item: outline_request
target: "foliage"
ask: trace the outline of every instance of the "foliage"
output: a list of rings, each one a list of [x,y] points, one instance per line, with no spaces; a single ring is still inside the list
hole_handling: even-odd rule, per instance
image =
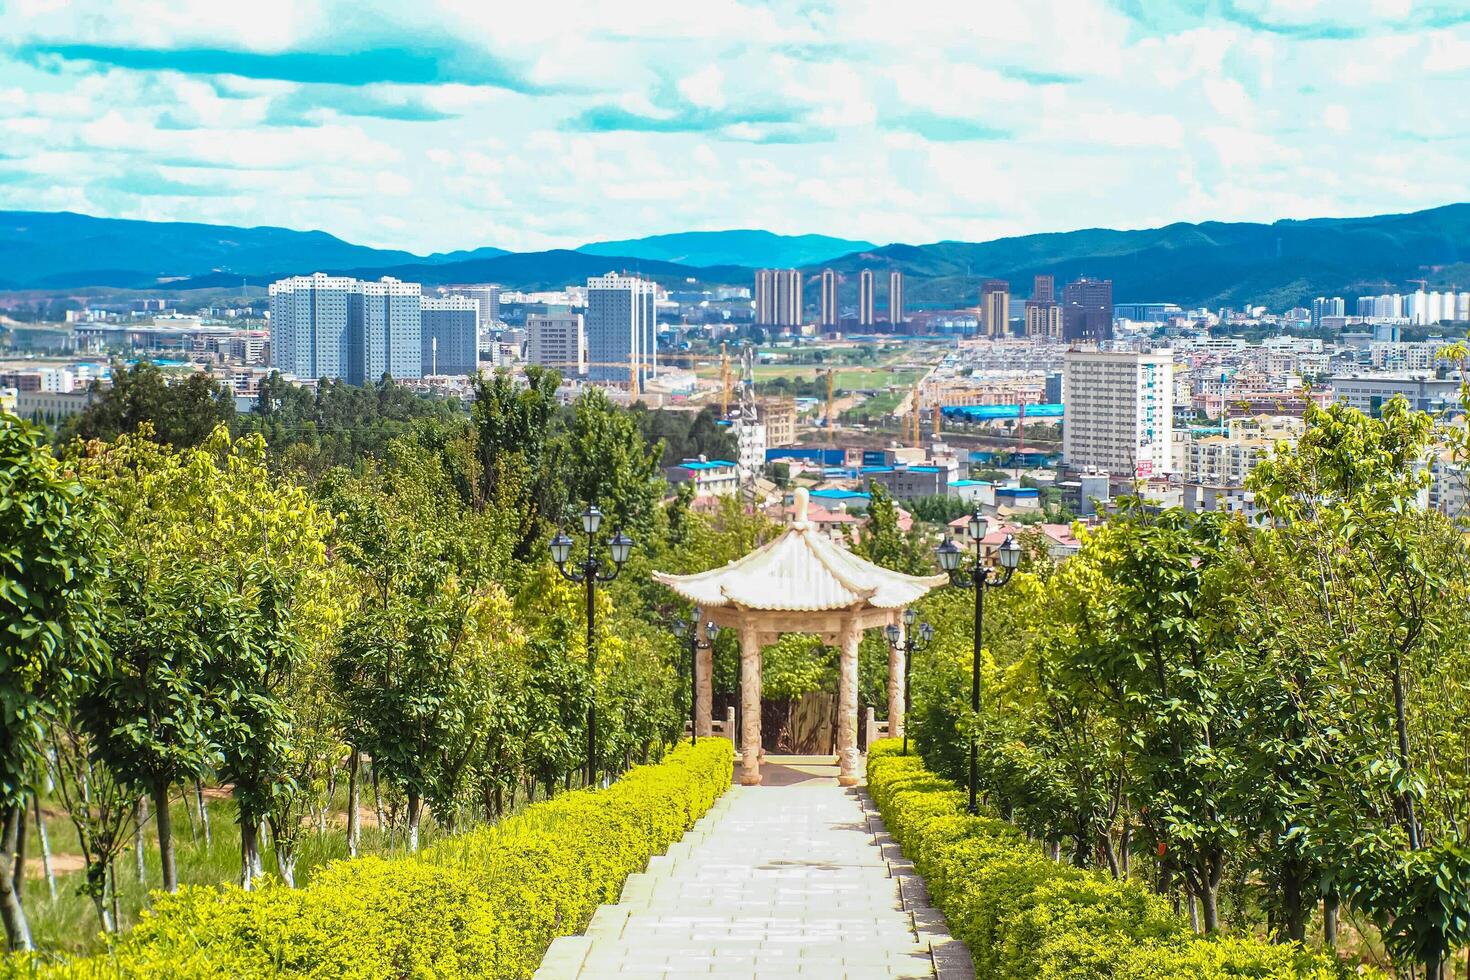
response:
[[[130,367],[116,360],[111,367],[111,387],[103,390],[94,383],[92,403],[80,413],[70,418],[61,430],[64,437],[110,440],[124,433],[136,433],[146,423],[159,441],[180,448],[197,446],[208,438],[218,425],[231,423],[235,417],[234,399],[229,387],[205,372],[192,372],[171,378],[149,360],[140,360]]]
[[[251,893],[234,888],[191,887],[161,900],[142,922],[104,955],[57,966],[12,958],[0,970],[0,975],[52,977],[258,977],[295,976],[369,978],[387,976],[530,978],[553,938],[583,930],[598,905],[615,900],[626,878],[683,835],[729,785],[733,765],[728,743],[713,739],[675,749],[659,764],[633,769],[608,790],[573,792],[533,806],[520,815],[439,843],[417,856],[393,861],[371,858],[334,863],[318,873],[309,886],[295,890],[268,886]]]
[[[891,739],[869,749],[868,788],[889,830],[926,881],[933,901],[944,913],[953,933],[968,944],[978,975],[1003,979],[1082,980],[1101,976],[1205,979],[1241,976],[1327,980],[1348,975],[1327,957],[1250,938],[1197,939],[1167,903],[1139,884],[1094,871],[1081,870],[1048,859],[1011,824],[991,817],[964,815],[962,794],[956,787],[925,769],[918,756],[898,754],[899,743]]]

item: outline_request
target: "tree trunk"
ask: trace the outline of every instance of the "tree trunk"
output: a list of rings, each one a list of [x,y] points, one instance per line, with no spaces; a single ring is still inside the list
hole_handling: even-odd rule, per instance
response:
[[[361,754],[355,747],[351,750],[349,761],[347,816],[347,840],[350,857],[359,857],[359,850],[361,829],[359,807]]]
[[[1339,899],[1334,891],[1324,895],[1322,902],[1324,923],[1323,928],[1323,938],[1325,949],[1336,950],[1338,939],[1338,919]]]
[[[92,896],[93,903],[99,918],[100,925],[103,932],[109,934],[113,933],[115,929],[110,909],[105,894],[99,893]]]
[[[1127,879],[1131,872],[1131,821],[1125,817],[1123,827],[1120,835],[1119,848],[1121,871],[1122,878]]]
[[[211,844],[211,836],[209,814],[202,790],[202,782],[196,778],[194,783],[195,791],[195,799],[202,828],[206,847]]]
[[[34,813],[41,852],[41,856],[44,876],[48,889],[50,899],[53,903],[57,897],[55,876],[52,863],[46,826],[40,803],[39,794],[33,796]]]
[[[1085,834],[1079,834],[1075,837],[1072,858],[1072,865],[1079,868],[1084,868],[1087,864],[1088,842]]]
[[[1116,879],[1121,877],[1118,858],[1114,848],[1110,832],[1104,831],[1099,838],[1100,849],[1110,874]]]
[[[297,860],[294,845],[283,845],[277,834],[275,852],[278,871],[284,883],[291,888],[296,887],[294,872]]]
[[[116,873],[115,860],[109,860],[106,872],[106,886],[110,899],[111,916],[115,929],[120,927],[121,922],[120,901],[116,881]]]
[[[420,798],[416,792],[410,792],[407,797],[408,847],[408,853],[417,853],[419,842],[419,825],[421,805]]]
[[[0,894],[0,919],[3,919],[9,945],[12,950],[34,950],[29,926],[20,897],[13,888],[12,864],[16,851],[20,807],[10,807],[4,813],[3,834],[0,838]]]
[[[148,818],[148,797],[144,795],[138,798],[134,810],[134,840],[133,845],[137,880],[141,883],[146,883],[146,872],[144,828]]]
[[[243,816],[239,821],[241,837],[241,871],[240,884],[243,890],[252,891],[257,865],[259,861],[259,833],[258,824],[252,819]]]
[[[166,779],[157,779],[151,788],[152,800],[154,805],[163,887],[169,893],[177,893],[178,884],[175,860],[171,815],[168,798],[170,785]]]
[[[1199,909],[1200,904],[1197,900],[1193,892],[1188,892],[1186,899],[1189,920],[1192,931],[1196,934],[1200,934],[1201,928]]]
[[[379,775],[374,762],[372,770],[372,784],[377,824],[381,835],[386,834],[386,824],[380,788]]]
[[[1203,930],[1208,935],[1218,930],[1218,904],[1217,885],[1208,882],[1201,888],[1199,897]]]
[[[1309,916],[1309,907],[1304,898],[1304,876],[1303,862],[1296,860],[1289,860],[1283,863],[1282,874],[1282,907],[1287,938],[1295,942],[1304,942],[1307,920]]]
[[[28,809],[24,797],[17,808],[18,816],[18,823],[12,870],[12,887],[18,899],[22,899],[25,888],[25,865],[27,857],[27,845]]]

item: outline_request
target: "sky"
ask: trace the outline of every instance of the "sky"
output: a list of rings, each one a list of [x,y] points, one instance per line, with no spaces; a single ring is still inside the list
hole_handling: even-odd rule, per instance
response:
[[[1470,0],[615,0],[420,0],[379,5],[368,0],[0,0],[0,209],[72,210],[101,216],[321,229],[358,243],[426,252],[491,245],[520,251],[678,231],[745,228],[916,243],[1096,227],[1145,228],[1177,221],[1258,220],[1402,212],[1470,198]]]

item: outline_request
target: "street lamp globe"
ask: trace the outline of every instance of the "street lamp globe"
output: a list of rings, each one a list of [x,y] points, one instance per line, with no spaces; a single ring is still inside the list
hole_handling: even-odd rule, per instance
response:
[[[681,618],[676,617],[670,621],[670,628],[677,637],[681,638],[685,637],[689,624]]]
[[[946,539],[937,550],[937,556],[940,567],[947,572],[953,572],[959,568],[963,555],[962,551],[952,540]]]
[[[972,514],[967,524],[968,532],[971,539],[978,541],[984,538],[988,528],[987,522],[979,508],[976,508]]]
[[[594,505],[587,508],[582,515],[582,523],[584,532],[589,535],[595,535],[599,530],[603,515],[599,508]]]
[[[718,625],[711,621],[706,623],[705,631],[708,639],[712,642],[716,639],[720,629]]]
[[[926,622],[920,625],[919,630],[922,642],[927,644],[933,639],[934,630],[931,624]]]
[[[999,550],[999,560],[1001,565],[1005,570],[1012,571],[1018,567],[1022,549],[1012,535],[1008,535]]]
[[[553,561],[559,566],[564,566],[568,560],[573,546],[573,540],[563,532],[559,532],[550,540],[549,547]]]
[[[917,620],[918,616],[917,610],[913,608],[907,608],[904,612],[903,617],[904,621],[907,626],[912,627]]]
[[[627,562],[634,544],[633,540],[620,530],[614,536],[608,544],[613,562],[620,567]]]
[[[889,644],[894,647],[899,646],[901,636],[899,627],[895,624],[889,624],[884,631]]]

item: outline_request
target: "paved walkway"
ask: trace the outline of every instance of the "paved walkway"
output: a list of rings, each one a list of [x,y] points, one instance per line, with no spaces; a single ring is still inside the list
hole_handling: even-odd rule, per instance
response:
[[[646,872],[629,877],[618,905],[599,908],[585,935],[557,939],[536,975],[537,980],[616,978],[622,980],[719,975],[723,977],[936,978],[974,977],[962,945],[948,938],[941,915],[929,908],[922,885],[884,832],[862,791],[839,788],[831,758],[771,757],[763,768],[764,786],[732,788],[668,854],[653,858]]]

